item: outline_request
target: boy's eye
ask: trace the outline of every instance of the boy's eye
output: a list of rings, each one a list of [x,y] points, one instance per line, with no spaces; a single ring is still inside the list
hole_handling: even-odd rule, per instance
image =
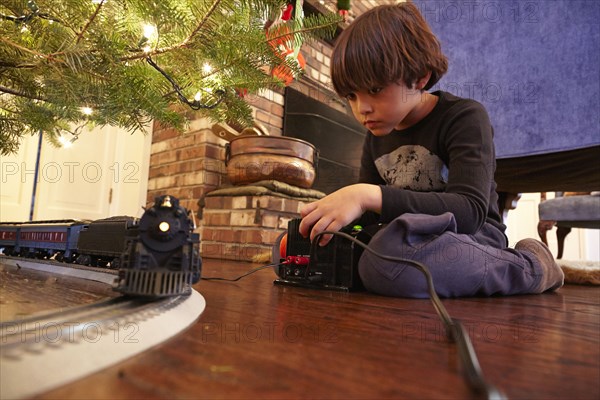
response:
[[[345,96],[345,97],[348,101],[352,101],[356,99],[356,94],[354,93],[350,93]]]
[[[384,88],[380,87],[377,87],[369,89],[368,93],[372,95],[379,93]]]

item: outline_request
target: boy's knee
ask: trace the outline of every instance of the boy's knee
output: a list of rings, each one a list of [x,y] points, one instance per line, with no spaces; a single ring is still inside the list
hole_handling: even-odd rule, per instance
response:
[[[393,263],[375,258],[365,258],[363,257],[359,263],[359,274],[363,284],[368,291],[382,295],[388,296],[410,298],[429,298],[425,277],[418,271],[407,265]],[[418,274],[416,277],[415,272]]]

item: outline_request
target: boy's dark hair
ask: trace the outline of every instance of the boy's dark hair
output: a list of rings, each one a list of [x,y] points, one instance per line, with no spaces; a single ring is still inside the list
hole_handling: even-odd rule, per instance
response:
[[[379,6],[369,10],[355,19],[337,39],[331,60],[331,76],[334,88],[339,95],[344,96],[355,91],[387,86],[391,83],[402,81],[409,87],[431,72],[431,77],[423,89],[429,89],[446,73],[448,65],[447,60],[441,50],[440,43],[415,5],[408,2],[399,4]]]

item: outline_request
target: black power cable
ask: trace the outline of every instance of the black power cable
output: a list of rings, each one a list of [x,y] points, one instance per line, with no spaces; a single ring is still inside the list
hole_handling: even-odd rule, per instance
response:
[[[279,263],[273,263],[275,264],[271,264],[258,267],[251,270],[246,273],[235,278],[210,277],[201,277],[202,280],[215,281],[225,281],[234,282],[238,281],[243,278],[256,272],[264,269],[276,267],[280,265]]]
[[[182,102],[188,105],[191,109],[195,110],[204,109],[213,109],[216,107],[224,100],[226,92],[221,89],[214,91],[217,98],[212,104],[208,104],[202,103],[198,100],[195,99],[191,101],[184,95],[181,87],[176,83],[174,79],[155,63],[149,55],[146,58],[147,63],[149,64],[168,80],[177,94],[178,99]]]

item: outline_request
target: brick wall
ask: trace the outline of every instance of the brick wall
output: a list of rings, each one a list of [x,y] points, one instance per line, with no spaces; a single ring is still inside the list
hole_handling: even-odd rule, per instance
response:
[[[203,220],[201,250],[202,256],[206,258],[215,258],[242,261],[252,261],[266,263],[270,263],[273,246],[279,236],[287,230],[287,224],[289,220],[298,216],[299,208],[305,203],[299,200],[270,196],[210,196],[205,199],[205,206],[203,212]]]
[[[198,214],[198,201],[208,192],[220,186],[226,181],[224,160],[225,152],[225,142],[213,135],[210,129],[212,125],[207,119],[199,119],[191,122],[189,130],[182,134],[171,128],[154,125],[149,172],[149,179],[147,197],[148,204],[158,195],[169,194],[179,198],[181,205]]]

